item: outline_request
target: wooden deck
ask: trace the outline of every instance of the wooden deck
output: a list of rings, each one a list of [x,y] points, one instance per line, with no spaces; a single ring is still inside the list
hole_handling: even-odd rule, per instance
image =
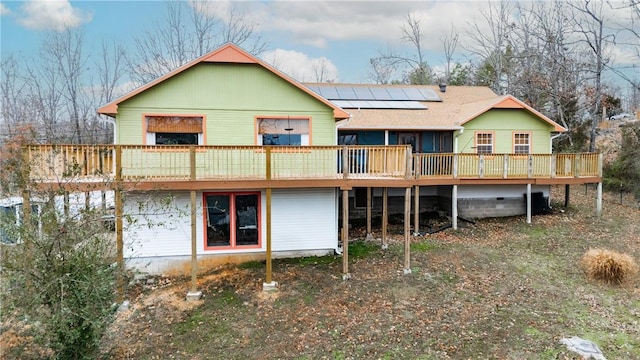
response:
[[[33,184],[68,187],[83,185],[94,188],[99,184],[116,182],[129,189],[152,190],[173,189],[178,190],[211,189],[308,187],[338,187],[344,189],[355,187],[398,187],[465,184],[572,184],[601,182],[603,161],[598,153],[550,154],[412,154],[409,146],[288,146],[284,147],[240,146],[152,146],[130,145],[31,145],[24,148],[25,173]]]

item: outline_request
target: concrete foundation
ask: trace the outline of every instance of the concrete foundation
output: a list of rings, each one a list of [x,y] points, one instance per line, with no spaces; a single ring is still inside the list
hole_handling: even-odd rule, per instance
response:
[[[194,292],[188,292],[186,296],[186,300],[189,301],[195,301],[200,300],[202,296],[202,292],[201,291],[198,291]]]
[[[278,285],[278,283],[273,281],[268,283],[264,282],[263,285],[263,291],[268,292],[270,292],[277,291]]]

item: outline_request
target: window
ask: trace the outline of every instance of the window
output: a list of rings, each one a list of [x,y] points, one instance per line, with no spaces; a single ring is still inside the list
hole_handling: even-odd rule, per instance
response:
[[[357,133],[340,133],[338,139],[338,145],[358,145],[358,138]]]
[[[476,133],[476,149],[478,154],[489,154],[493,153],[493,133]]]
[[[204,145],[204,116],[170,116],[172,115],[162,116],[150,115],[145,117],[146,127],[146,143],[150,145]]]
[[[205,214],[206,228],[205,249],[227,248],[260,247],[260,236],[259,225],[260,214],[259,193],[205,193],[204,196],[206,209]]]
[[[286,145],[294,146],[309,145],[309,119],[271,118],[267,119],[257,119],[258,137],[257,141],[259,145],[288,146]]]
[[[530,137],[530,133],[515,133],[513,141],[514,147],[514,154],[529,154],[531,149]]]

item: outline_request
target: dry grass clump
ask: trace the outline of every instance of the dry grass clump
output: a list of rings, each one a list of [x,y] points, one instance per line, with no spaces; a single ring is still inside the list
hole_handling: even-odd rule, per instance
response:
[[[600,249],[589,249],[584,255],[581,262],[582,267],[589,279],[601,281],[611,284],[621,284],[633,278],[638,272],[638,266],[630,255],[620,253],[608,250]]]

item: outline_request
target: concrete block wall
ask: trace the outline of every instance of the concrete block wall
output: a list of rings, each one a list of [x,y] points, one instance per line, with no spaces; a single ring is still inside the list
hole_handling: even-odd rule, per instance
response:
[[[482,198],[458,199],[458,216],[465,218],[477,218],[500,217],[514,216],[526,214],[526,204],[523,197],[512,198],[506,197],[498,197],[496,198]]]

